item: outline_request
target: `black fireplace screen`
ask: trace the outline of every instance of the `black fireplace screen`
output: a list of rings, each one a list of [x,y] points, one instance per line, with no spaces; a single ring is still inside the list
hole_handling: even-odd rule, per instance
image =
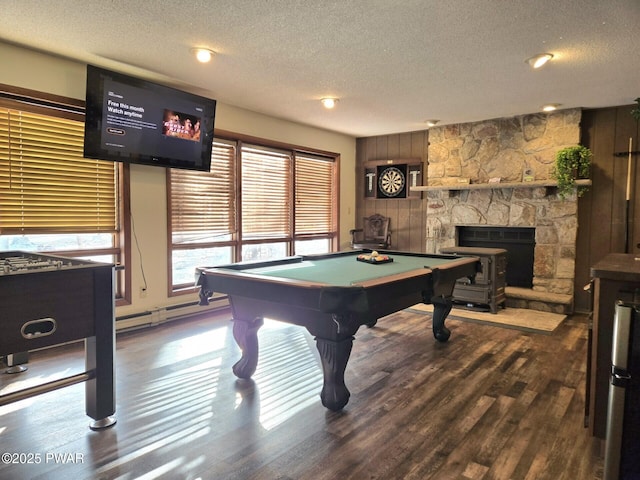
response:
[[[535,238],[535,228],[523,227],[463,226],[458,226],[458,245],[467,247],[500,248],[507,250],[506,285],[514,287],[533,288],[533,273]]]

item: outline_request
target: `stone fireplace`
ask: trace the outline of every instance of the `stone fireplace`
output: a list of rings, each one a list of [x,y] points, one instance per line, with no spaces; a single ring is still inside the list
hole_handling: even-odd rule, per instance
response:
[[[575,195],[563,200],[557,194],[554,187],[540,184],[550,179],[556,150],[579,142],[580,109],[572,109],[549,114],[536,114],[510,118],[432,128],[429,132],[429,158],[426,197],[426,252],[438,253],[441,248],[457,246],[460,226],[530,227],[535,229],[532,288],[507,286],[507,306],[535,309],[569,314],[572,310],[575,273],[575,260],[577,229],[577,199]]]

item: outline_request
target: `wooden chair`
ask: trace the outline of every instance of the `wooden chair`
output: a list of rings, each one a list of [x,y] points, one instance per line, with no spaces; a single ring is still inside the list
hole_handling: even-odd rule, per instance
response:
[[[363,228],[359,228],[350,230],[351,238],[351,246],[355,249],[362,249],[362,248],[375,250],[380,249],[388,249],[391,244],[390,218],[378,214],[374,214],[368,217],[364,217],[364,221]]]

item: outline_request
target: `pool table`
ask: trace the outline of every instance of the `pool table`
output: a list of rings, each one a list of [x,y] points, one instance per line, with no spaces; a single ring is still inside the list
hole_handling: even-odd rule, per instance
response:
[[[215,292],[228,295],[232,309],[234,338],[242,351],[242,356],[232,369],[237,377],[247,379],[255,372],[258,360],[258,346],[257,333],[265,317],[305,327],[315,338],[322,363],[324,380],[320,397],[323,405],[333,411],[341,410],[348,402],[350,394],[344,382],[344,374],[355,334],[361,325],[374,326],[378,319],[421,302],[434,304],[433,333],[437,341],[446,342],[451,334],[445,326],[445,320],[451,309],[451,297],[456,280],[463,277],[473,278],[480,266],[479,258],[471,256],[424,254],[393,251],[380,251],[379,255],[385,255],[392,261],[374,264],[358,261],[358,256],[371,254],[369,250],[354,250],[327,254],[295,256],[276,260],[238,263],[213,267],[197,267],[196,272],[196,283],[200,288],[200,305],[206,305],[210,296]]]

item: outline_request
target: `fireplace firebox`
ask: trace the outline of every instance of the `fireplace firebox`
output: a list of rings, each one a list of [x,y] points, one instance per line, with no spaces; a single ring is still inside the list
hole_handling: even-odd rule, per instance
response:
[[[458,245],[464,247],[498,248],[507,250],[506,285],[514,287],[533,288],[533,276],[535,241],[535,228],[529,227],[478,226],[457,226]]]

